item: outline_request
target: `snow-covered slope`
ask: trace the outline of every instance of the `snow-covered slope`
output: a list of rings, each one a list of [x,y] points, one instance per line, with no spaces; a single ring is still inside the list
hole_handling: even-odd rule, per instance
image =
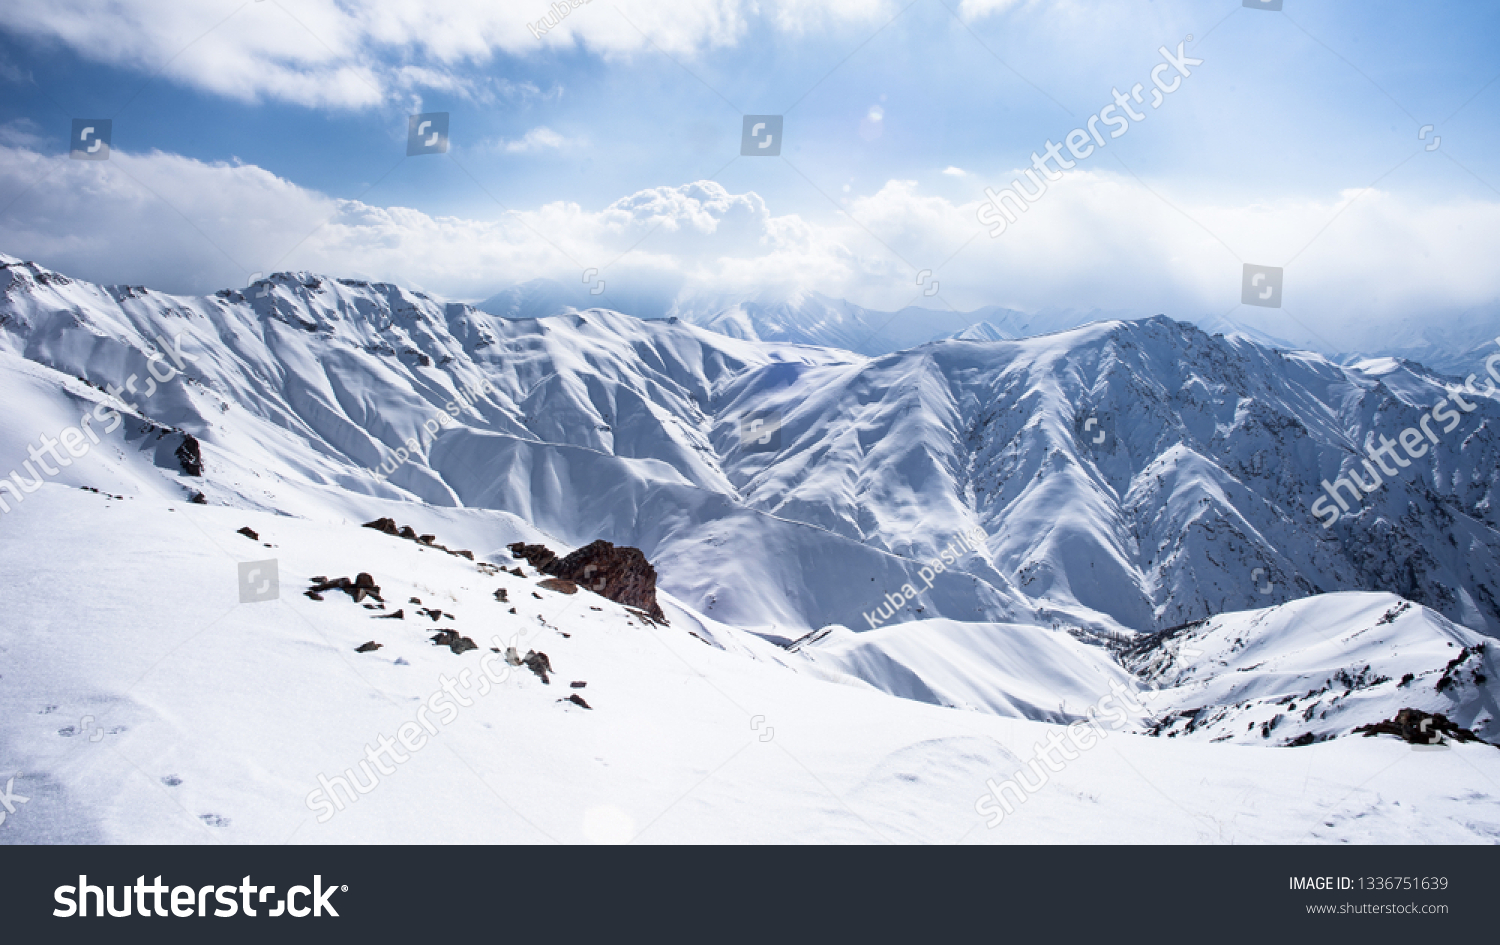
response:
[[[602,310],[547,320],[507,320],[390,286],[288,274],[206,299],[166,297],[139,287],[97,287],[13,262],[4,269],[6,300],[0,319],[0,349],[50,367],[58,399],[67,378],[81,378],[98,388],[123,387],[133,375],[139,395],[120,391],[139,411],[118,438],[147,423],[192,434],[204,444],[205,476],[178,484],[179,495],[201,490],[210,502],[302,514],[344,509],[361,495],[507,510],[575,544],[602,538],[639,547],[662,565],[668,587],[681,586],[721,616],[749,624],[809,626],[854,618],[866,601],[851,582],[898,587],[915,578],[921,565],[821,528],[746,506],[724,471],[722,453],[738,450],[737,409],[721,419],[725,395],[855,357],[828,350],[740,342],[680,324],[648,323]],[[1030,610],[1000,579],[986,583],[949,576],[935,590],[951,611],[1012,620]],[[58,400],[57,425],[33,429],[18,419],[4,455],[26,458],[25,444],[102,399],[125,411],[119,399],[74,381],[92,400],[82,406]],[[183,375],[148,387],[148,352],[176,348],[186,360]],[[116,492],[125,486],[97,475],[89,484]],[[762,549],[751,563],[741,548]]]
[[[370,529],[249,510],[195,506],[148,496],[117,499],[49,483],[3,520],[0,572],[10,576],[0,626],[0,740],[20,803],[0,830],[0,842],[245,843],[753,842],[1092,843],[1270,842],[1492,843],[1500,837],[1499,752],[1483,744],[1419,753],[1394,738],[1351,738],[1289,750],[1144,737],[1104,724],[1094,746],[1042,767],[1036,753],[1066,731],[1055,725],[894,699],[664,599],[670,626],[654,626],[586,590],[570,596],[542,588],[530,568],[522,578]],[[453,544],[457,519],[483,517],[490,543],[472,547],[481,560],[507,540],[544,538],[508,515],[373,501]],[[317,602],[301,595],[309,578],[363,571],[376,578],[387,608],[371,610],[336,592]],[[280,599],[240,604],[236,563],[278,559]],[[995,825],[989,788],[1039,770],[1042,784]],[[507,647],[547,654],[550,681],[503,661]],[[450,627],[478,647],[458,654],[430,639]],[[376,619],[402,608],[405,619]]]
[[[389,285],[288,273],[205,299],[90,284],[0,257],[0,474],[0,572],[10,576],[0,620],[0,742],[29,804],[7,820],[0,841],[701,840],[1496,840],[1500,809],[1485,787],[1500,768],[1488,744],[1417,753],[1391,737],[1346,737],[1405,708],[1434,712],[1495,739],[1496,518],[1498,400],[1396,358],[1342,365],[1157,318],[1011,340],[937,342],[872,358],[828,347],[730,337],[673,317],[649,322],[600,308],[530,319],[544,292],[502,317]],[[510,542],[541,542],[560,552],[601,538],[642,549],[659,573],[665,627],[586,591],[563,594],[511,572]],[[1323,480],[1347,475],[1371,433],[1396,437],[1455,394],[1474,400],[1428,451],[1326,531],[1311,510]],[[1040,769],[1034,756],[1070,722],[1095,728],[1111,747]],[[431,747],[374,763],[365,748],[395,737],[425,709],[443,716]],[[986,798],[1025,767],[1052,784],[988,829]],[[311,579],[362,573],[381,585],[384,608],[338,593],[303,597]],[[328,817],[329,778],[366,769],[380,784]],[[282,581],[275,600],[242,602],[240,565],[270,570]],[[473,559],[358,526],[381,516],[410,525]],[[508,647],[547,653],[551,680],[505,661]]]
[[[1500,737],[1500,712],[1493,683],[1499,669],[1488,638],[1462,628],[1428,609],[1388,594],[1340,593],[1319,596],[1263,610],[1223,615],[1127,646],[1125,661],[1147,685],[1159,688],[1148,701],[1157,734],[1252,744],[1298,744],[1350,734],[1358,726],[1393,717],[1404,707],[1439,714],[1491,741]]]
[[[204,491],[209,502],[307,514],[364,496],[510,511],[572,544],[602,538],[642,548],[662,569],[664,587],[724,621],[790,636],[836,622],[855,628],[928,617],[1144,631],[1339,589],[1396,592],[1484,633],[1500,629],[1500,534],[1495,516],[1500,400],[1471,394],[1475,412],[1328,530],[1312,512],[1325,481],[1360,472],[1361,448],[1370,436],[1398,437],[1455,388],[1417,365],[1380,361],[1344,368],[1316,355],[1279,353],[1243,339],[1212,337],[1170,319],[1108,323],[1014,342],[940,342],[871,359],[828,348],[738,340],[671,320],[645,322],[601,309],[541,319],[507,319],[391,286],[292,273],[203,299],[167,297],[139,287],[96,287],[11,260],[1,272],[0,349],[104,389],[148,376],[146,353],[163,344],[190,358],[183,376],[130,399],[155,427],[185,431],[203,443],[205,476],[178,488]],[[741,442],[741,419],[779,413],[779,449],[761,451]],[[975,527],[987,538],[924,587],[923,567]],[[924,592],[883,622],[868,617],[888,593],[911,582]],[[17,426],[6,455],[22,456],[36,433]]]
[[[1378,376],[1305,354],[1285,354],[1242,340],[1212,338],[1184,324],[1154,318],[1146,322],[1104,324],[1040,338],[994,343],[944,342],[860,363],[830,365],[815,372],[817,383],[761,392],[756,402],[784,411],[783,453],[772,462],[761,453],[729,458],[728,472],[752,504],[908,555],[927,558],[942,544],[941,522],[976,522],[987,534],[988,563],[1063,622],[1147,629],[1334,590],[1387,590],[1429,605],[1458,622],[1490,633],[1500,628],[1500,521],[1494,517],[1500,401],[1480,393],[1449,435],[1327,530],[1312,508],[1323,495],[1322,483],[1361,469],[1362,447],[1370,437],[1397,438],[1455,390],[1442,378],[1416,369]]]
[[[1101,647],[1089,646],[1060,631],[1030,626],[961,622],[943,619],[917,621],[856,634],[842,627],[816,632],[793,649],[819,667],[835,669],[863,680],[892,695],[938,705],[991,712],[999,715],[1067,724],[1085,717],[1085,710],[1109,690],[1112,682],[1132,690],[1139,684]]]

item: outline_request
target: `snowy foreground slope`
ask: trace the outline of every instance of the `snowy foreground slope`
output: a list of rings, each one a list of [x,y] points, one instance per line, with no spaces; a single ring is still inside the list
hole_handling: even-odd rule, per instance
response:
[[[485,574],[476,563],[362,528],[142,497],[115,499],[63,486],[47,486],[5,520],[0,559],[9,586],[1,632],[0,741],[17,793],[30,798],[0,828],[8,842],[783,842],[1493,842],[1500,837],[1500,751],[1481,744],[1420,751],[1393,738],[1351,738],[1291,750],[1146,737],[1103,726],[1107,737],[1074,757],[993,828],[976,808],[990,788],[1028,764],[1057,725],[899,700],[827,671],[664,599],[670,626],[653,626],[592,593],[562,595],[538,588],[535,575]],[[341,593],[316,602],[302,595],[308,578],[361,571],[374,575],[390,610],[402,606],[405,620],[382,620]],[[555,671],[547,685],[523,666],[487,689],[476,681],[491,645],[546,652]],[[277,602],[238,603],[236,561],[278,558],[283,593]],[[395,741],[447,679],[456,699],[426,716],[439,733],[408,753]],[[351,770],[370,791],[337,811],[308,797]],[[538,537],[523,524],[499,514],[489,520],[493,543]],[[445,511],[390,506],[444,539]],[[428,639],[449,626],[480,647],[458,655]],[[363,772],[358,765],[384,738],[400,752]],[[414,596],[445,615],[438,623],[415,616]],[[592,708],[559,701],[576,691]],[[504,587],[517,613],[492,595]]]
[[[1483,743],[1420,745],[1355,732],[1414,708],[1500,743],[1493,636],[1500,628],[1500,523],[1494,518],[1500,398],[1478,390],[1454,431],[1327,530],[1310,512],[1323,480],[1348,474],[1369,434],[1396,436],[1459,387],[1413,364],[1387,359],[1346,367],[1153,318],[1019,340],[949,340],[872,359],[834,349],[736,339],[671,320],[648,322],[603,310],[512,320],[390,286],[291,273],[204,299],[93,285],[0,257],[0,529],[0,771],[28,801],[0,824],[0,841],[697,840],[1491,842],[1500,837],[1500,751]],[[600,539],[641,548],[658,571],[664,626],[590,593],[562,594],[509,571],[516,540],[566,551]],[[382,588],[384,608],[338,592],[307,598],[312,579],[364,573]],[[364,754],[419,724],[440,732],[406,761]],[[1083,727],[1104,738],[1057,767],[1048,744]],[[359,526],[387,516],[473,559]],[[352,775],[377,787],[339,811],[328,805],[332,779]],[[264,584],[273,562],[281,584],[270,600],[242,602],[242,565]],[[780,418],[769,449],[740,434],[749,417]],[[551,681],[504,658],[547,653]],[[1002,784],[1014,808],[990,828]]]

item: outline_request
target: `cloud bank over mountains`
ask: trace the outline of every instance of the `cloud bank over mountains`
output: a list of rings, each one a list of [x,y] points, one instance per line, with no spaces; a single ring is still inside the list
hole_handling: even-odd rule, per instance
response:
[[[247,284],[250,273],[297,269],[347,273],[410,285],[447,298],[475,300],[534,277],[577,283],[590,268],[617,290],[716,293],[808,290],[890,311],[911,304],[967,310],[991,304],[1027,311],[1048,307],[1159,312],[1197,318],[1235,308],[1242,262],[1287,265],[1285,311],[1238,315],[1239,320],[1300,341],[1312,333],[1335,345],[1342,331],[1420,313],[1459,313],[1500,296],[1500,273],[1486,263],[1487,248],[1500,244],[1500,202],[1427,203],[1378,189],[1329,194],[1323,200],[1232,206],[1159,196],[1154,188],[1105,169],[1073,172],[1053,186],[1047,202],[993,241],[974,220],[978,200],[962,204],[901,179],[847,199],[839,213],[823,218],[771,206],[756,192],[733,193],[714,180],[648,188],[593,209],[564,199],[508,213],[476,185],[472,214],[447,215],[334,197],[249,164],[210,163],[168,153],[116,151],[110,162],[74,162],[45,152],[35,130],[12,126],[0,151],[0,192],[11,193],[5,251],[100,282],[143,282],[168,291],[198,293]],[[932,283],[916,281],[921,270],[932,270],[941,294],[924,298]]]

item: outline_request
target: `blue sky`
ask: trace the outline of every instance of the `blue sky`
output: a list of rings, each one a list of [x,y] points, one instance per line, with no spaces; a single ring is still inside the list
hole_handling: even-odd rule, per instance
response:
[[[1234,307],[1242,262],[1288,265],[1287,307],[1331,323],[1465,309],[1500,295],[1490,263],[1500,232],[1499,5],[1285,0],[1282,13],[1242,8],[1240,0],[882,2],[842,0],[821,4],[596,0],[574,9],[540,41],[526,28],[547,14],[546,2],[370,5],[313,0],[234,0],[183,7],[158,0],[24,2],[0,24],[0,249],[88,278],[199,292],[244,283],[250,271],[297,267],[393,279],[456,298],[477,298],[536,275],[571,279],[582,265],[607,269],[618,279],[712,292],[807,288],[889,309],[911,302],[916,270],[938,269],[947,305],[1168,310],[1186,316]],[[1204,61],[1159,108],[1082,163],[999,238],[987,237],[975,216],[986,187],[1003,187],[1046,148],[1139,81],[1190,33],[1187,54]],[[405,158],[406,116],[415,111],[451,112],[450,154]],[[72,117],[113,117],[112,161],[68,162],[67,138]],[[741,113],[785,114],[781,157],[738,157]],[[712,179],[723,195],[690,188]]]

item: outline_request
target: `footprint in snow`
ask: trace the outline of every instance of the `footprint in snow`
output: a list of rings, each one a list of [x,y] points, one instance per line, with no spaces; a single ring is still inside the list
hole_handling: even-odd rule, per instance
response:
[[[181,785],[183,782],[181,778],[175,775],[168,775],[160,779],[163,784],[169,787],[175,787]]]
[[[213,813],[200,815],[199,819],[204,821],[209,827],[228,827],[231,822],[229,818]]]

